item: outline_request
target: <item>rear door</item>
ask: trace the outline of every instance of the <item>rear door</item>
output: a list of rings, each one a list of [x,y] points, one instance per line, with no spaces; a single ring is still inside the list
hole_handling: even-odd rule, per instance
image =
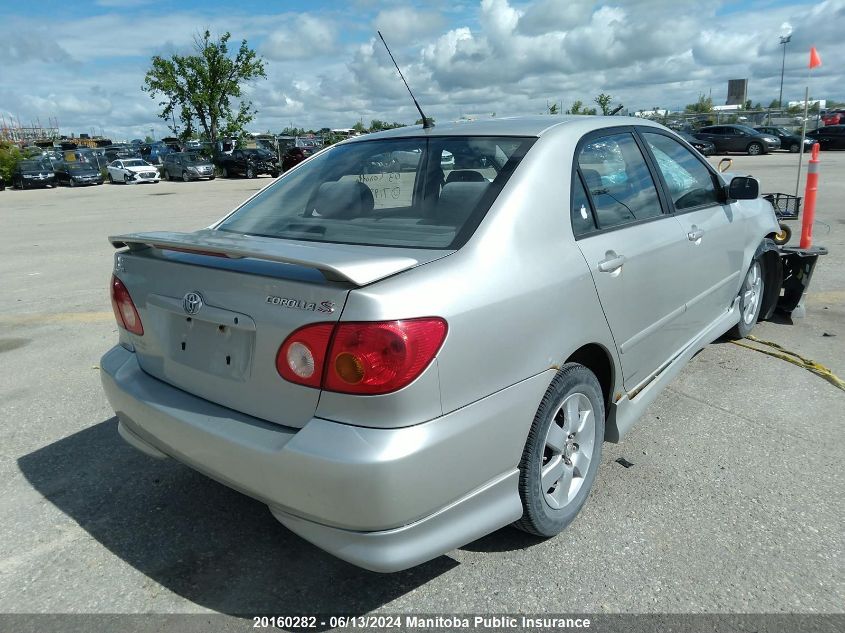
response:
[[[640,129],[640,133],[650,154],[672,210],[686,237],[685,255],[675,264],[675,273],[690,280],[683,287],[686,310],[681,320],[686,330],[694,335],[699,333],[727,311],[737,294],[743,262],[744,250],[747,233],[744,219],[728,204],[724,204],[718,177],[697,153],[688,149],[668,134],[658,130]]]
[[[683,345],[689,336],[683,325],[685,287],[691,282],[677,267],[687,252],[687,241],[676,219],[668,213],[638,141],[629,127],[587,135],[576,151],[576,172],[573,176],[573,225],[578,245],[591,271],[599,297],[618,349],[626,389],[631,390],[661,368]]]

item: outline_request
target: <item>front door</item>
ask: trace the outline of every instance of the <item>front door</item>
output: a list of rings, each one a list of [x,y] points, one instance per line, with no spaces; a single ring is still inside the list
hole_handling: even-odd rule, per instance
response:
[[[729,204],[725,204],[718,178],[698,155],[667,134],[658,131],[640,130],[641,135],[656,164],[671,206],[686,239],[686,252],[676,265],[676,272],[689,281],[683,288],[686,307],[682,320],[686,329],[694,335],[701,332],[727,311],[737,294],[740,283],[740,273],[745,267],[743,261],[746,233],[744,223]]]

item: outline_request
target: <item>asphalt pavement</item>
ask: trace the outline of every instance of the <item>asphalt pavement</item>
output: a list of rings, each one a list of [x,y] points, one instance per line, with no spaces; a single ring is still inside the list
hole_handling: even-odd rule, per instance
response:
[[[107,291],[113,252],[106,235],[145,230],[190,230],[207,226],[271,179],[265,179],[0,192],[0,591],[0,613],[302,613],[473,613],[494,612],[685,613],[842,612],[845,604],[843,432],[845,393],[802,368],[721,340],[701,351],[655,402],[622,445],[607,444],[593,495],[578,519],[561,536],[544,542],[509,527],[408,571],[386,576],[363,571],[323,553],[280,526],[264,506],[175,462],[151,460],[123,443],[99,383],[98,359],[117,339]],[[755,333],[845,375],[845,152],[823,154],[815,241],[831,249],[817,267],[805,318],[761,323]],[[784,154],[758,157],[735,156],[732,171],[746,171],[761,179],[764,191],[794,192],[796,155]]]

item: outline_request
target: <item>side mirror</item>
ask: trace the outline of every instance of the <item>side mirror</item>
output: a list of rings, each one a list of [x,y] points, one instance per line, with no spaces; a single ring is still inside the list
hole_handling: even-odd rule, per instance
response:
[[[728,188],[728,198],[734,200],[747,200],[759,198],[759,183],[754,177],[734,177],[731,181]]]

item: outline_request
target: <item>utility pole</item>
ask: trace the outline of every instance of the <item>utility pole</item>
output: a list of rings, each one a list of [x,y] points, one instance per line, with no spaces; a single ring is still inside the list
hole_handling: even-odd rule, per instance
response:
[[[791,40],[791,34],[780,36],[780,43],[783,47],[782,66],[781,72],[780,87],[778,103],[778,107],[782,108],[782,99],[783,87],[785,64],[785,58],[786,46]]]

